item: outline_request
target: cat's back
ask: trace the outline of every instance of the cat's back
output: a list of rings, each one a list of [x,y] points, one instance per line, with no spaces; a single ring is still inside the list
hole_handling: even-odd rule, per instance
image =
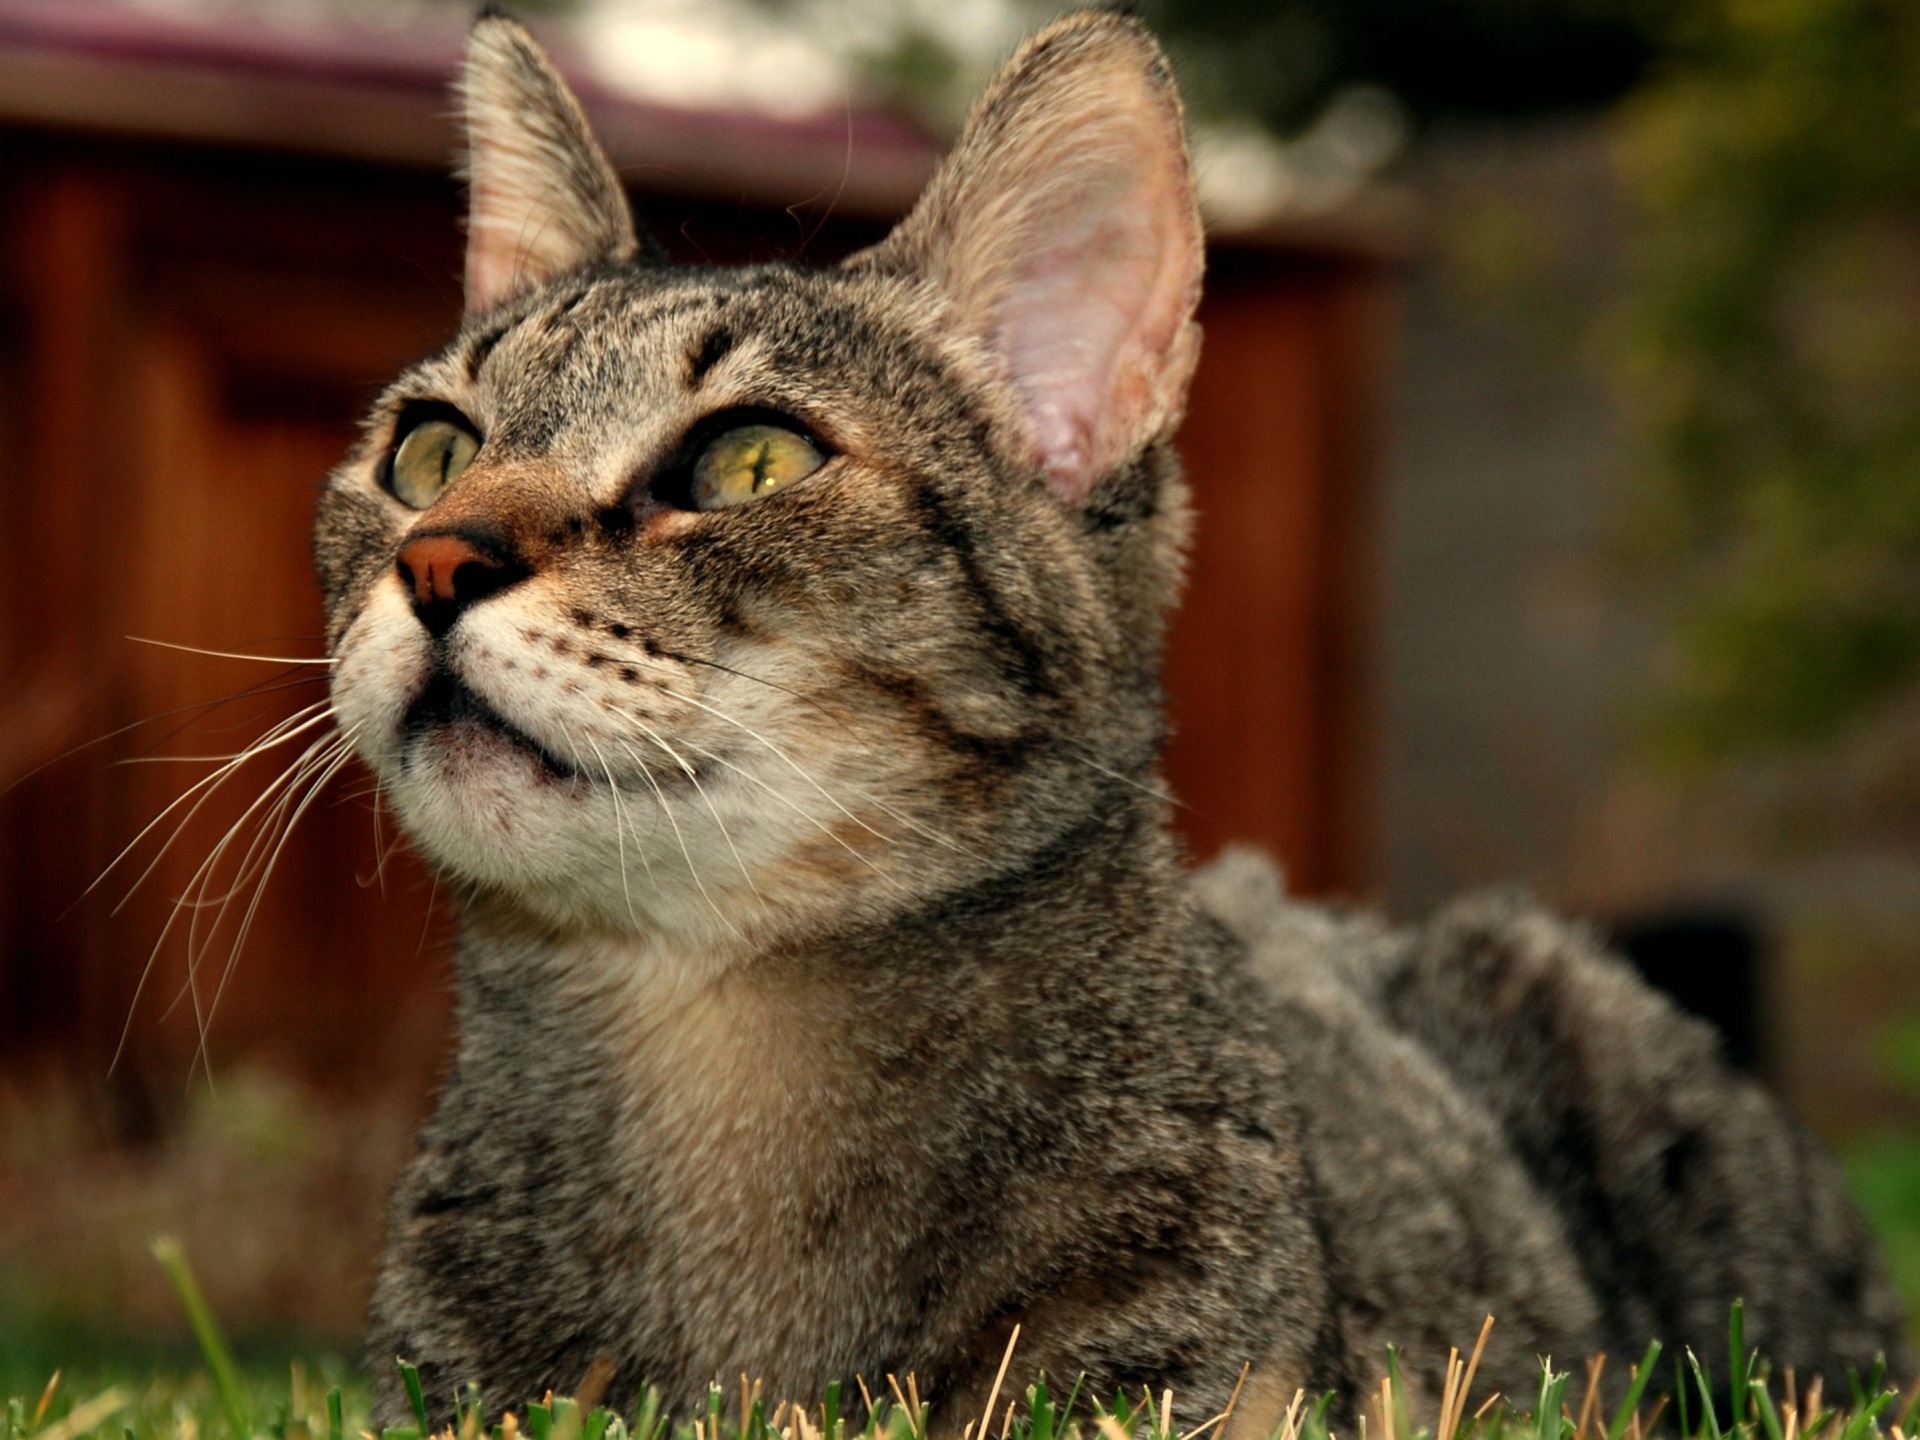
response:
[[[1833,1161],[1757,1086],[1727,1065],[1708,1026],[1681,1013],[1589,934],[1512,893],[1484,894],[1453,904],[1417,930],[1285,900],[1270,863],[1238,850],[1195,875],[1196,898],[1245,942],[1253,975],[1273,1005],[1291,1076],[1356,1359],[1372,1359],[1388,1337],[1427,1366],[1471,1339],[1485,1313],[1497,1317],[1486,1379],[1510,1393],[1537,1380],[1537,1354],[1638,1353],[1649,1337],[1719,1353],[1731,1298],[1745,1300],[1748,1339],[1776,1362],[1840,1385],[1880,1354],[1907,1373],[1900,1307]]]

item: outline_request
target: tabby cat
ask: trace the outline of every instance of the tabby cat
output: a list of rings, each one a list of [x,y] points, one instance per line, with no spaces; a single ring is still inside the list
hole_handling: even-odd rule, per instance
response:
[[[1014,1374],[1171,1389],[1193,1421],[1221,1410],[1250,1363],[1233,1430],[1259,1438],[1298,1386],[1355,1399],[1393,1341],[1419,1387],[1495,1313],[1482,1385],[1528,1394],[1539,1356],[1720,1343],[1730,1300],[1744,1295],[1749,1336],[1780,1364],[1840,1379],[1882,1350],[1904,1367],[1899,1308],[1833,1165],[1687,1021],[1585,936],[1509,898],[1471,900],[1411,933],[1288,903],[1257,857],[1185,871],[1159,783],[1162,642],[1192,519],[1170,445],[1195,361],[1203,252],[1178,101],[1164,54],[1135,20],[1089,11],[1043,30],[996,79],[915,210],[882,243],[831,269],[676,267],[643,236],[575,101],[526,31],[497,15],[476,24],[462,86],[472,203],[461,332],[387,391],[325,491],[316,532],[340,725],[458,901],[457,1056],[396,1198],[370,1331],[381,1419],[403,1416],[392,1357],[414,1360],[437,1406],[473,1379],[495,1407],[577,1385],[597,1360],[624,1401],[649,1381],[683,1411],[744,1370],[800,1398],[836,1379],[913,1375],[952,1431],[978,1415],[1017,1324]]]

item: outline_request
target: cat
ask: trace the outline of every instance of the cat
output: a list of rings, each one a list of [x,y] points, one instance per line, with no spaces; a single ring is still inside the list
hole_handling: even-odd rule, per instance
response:
[[[1192,520],[1171,444],[1196,359],[1203,250],[1177,93],[1165,55],[1137,19],[1091,10],[1052,23],[1006,64],[912,212],[879,244],[832,268],[674,266],[643,233],[568,89],[525,29],[497,13],[476,22],[461,85],[471,203],[461,331],[387,390],[322,494],[316,534],[338,724],[458,903],[457,1052],[394,1205],[368,1336],[382,1422],[408,1415],[392,1360],[414,1361],[435,1407],[475,1380],[495,1413],[610,1364],[616,1396],[653,1384],[683,1413],[745,1370],[780,1395],[816,1399],[828,1381],[912,1374],[952,1433],[982,1412],[1016,1329],[1011,1375],[1172,1390],[1194,1420],[1235,1404],[1233,1435],[1262,1438],[1300,1386],[1355,1410],[1393,1342],[1417,1397],[1436,1395],[1446,1354],[1494,1314],[1481,1387],[1530,1396],[1540,1357],[1721,1344],[1736,1295],[1755,1345],[1831,1385],[1881,1352],[1905,1372],[1900,1307],[1833,1164],[1687,1020],[1585,934],[1510,896],[1469,899],[1417,931],[1286,901],[1268,864],[1240,851],[1189,874],[1160,787],[1162,645]]]

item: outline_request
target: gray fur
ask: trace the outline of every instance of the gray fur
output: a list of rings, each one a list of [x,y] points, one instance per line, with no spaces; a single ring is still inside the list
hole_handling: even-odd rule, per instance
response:
[[[1514,900],[1469,901],[1418,932],[1288,904],[1262,863],[1239,855],[1188,876],[1159,789],[1161,646],[1190,520],[1168,438],[1193,344],[1177,272],[1082,455],[1127,450],[1089,489],[1051,470],[1022,377],[929,256],[952,215],[901,244],[824,273],[777,265],[724,273],[641,264],[615,224],[571,266],[476,308],[448,349],[397,380],[324,495],[316,536],[340,721],[461,907],[456,1056],[395,1203],[368,1342],[385,1422],[405,1414],[391,1358],[417,1362],[437,1404],[471,1378],[495,1409],[573,1385],[604,1355],[623,1403],[646,1381],[682,1411],[743,1370],[809,1399],[830,1379],[914,1373],[952,1431],[978,1413],[1015,1323],[1018,1371],[1175,1390],[1184,1418],[1215,1414],[1251,1364],[1235,1435],[1260,1435],[1298,1385],[1357,1395],[1394,1341],[1422,1384],[1495,1313],[1488,1383],[1524,1392],[1538,1355],[1716,1343],[1735,1295],[1776,1363],[1841,1377],[1884,1349],[1904,1368],[1899,1312],[1832,1166],[1683,1019],[1580,934]],[[1025,49],[995,93],[1047,114],[1091,63],[1141,135],[1178,147],[1178,106],[1157,47],[1133,21],[1072,16]],[[702,417],[742,404],[796,416],[833,455],[815,475],[741,508],[697,514],[659,500]],[[461,535],[512,558],[517,578],[429,639],[395,570],[403,541]],[[457,407],[484,441],[473,463],[428,510],[408,511],[379,481],[402,418],[421,402]],[[548,72],[520,31],[493,19],[468,88]],[[1045,184],[1045,165],[988,97],[996,185]],[[421,707],[450,676],[483,700],[489,717]],[[1192,221],[1185,190],[1165,196],[1164,235]]]

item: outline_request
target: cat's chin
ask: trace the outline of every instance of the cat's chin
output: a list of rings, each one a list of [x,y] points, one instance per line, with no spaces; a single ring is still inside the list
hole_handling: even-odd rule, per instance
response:
[[[711,903],[694,884],[655,884],[664,856],[645,857],[640,834],[657,826],[638,795],[619,808],[585,776],[561,771],[539,748],[484,718],[460,716],[409,729],[398,765],[383,778],[386,793],[403,828],[428,860],[447,875],[489,893],[509,908],[564,931],[677,937],[689,943],[709,944],[718,934]]]
[[[512,764],[516,758],[533,762],[538,778],[551,782],[571,782],[579,778],[579,770],[568,760],[556,755],[507,720],[454,675],[443,669],[437,671],[408,707],[401,726],[407,741],[403,754],[408,767],[428,763],[449,771],[453,778],[477,765]]]

